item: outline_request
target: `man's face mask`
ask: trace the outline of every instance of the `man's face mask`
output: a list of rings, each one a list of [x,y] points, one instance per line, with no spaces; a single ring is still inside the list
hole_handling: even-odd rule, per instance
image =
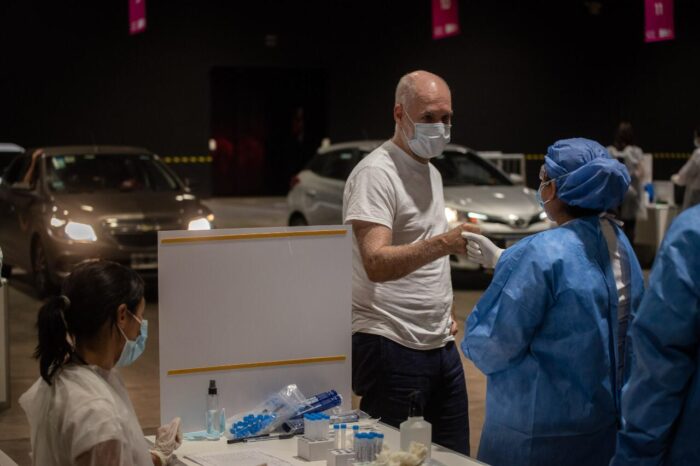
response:
[[[423,159],[429,160],[440,155],[450,140],[450,135],[451,125],[447,125],[443,123],[414,123],[404,109],[403,113],[411,124],[415,127],[413,136],[410,140],[401,126],[401,128],[408,145],[412,152]]]
[[[116,367],[124,367],[130,365],[144,352],[148,334],[148,321],[144,319],[142,320],[138,318],[133,314],[127,310],[127,313],[140,323],[140,333],[134,341],[128,339],[123,331],[120,327],[117,327],[126,341],[119,359],[116,364]]]

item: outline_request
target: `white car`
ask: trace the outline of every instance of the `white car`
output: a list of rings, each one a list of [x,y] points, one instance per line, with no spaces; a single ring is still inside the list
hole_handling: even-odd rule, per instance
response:
[[[445,214],[451,228],[465,221],[477,225],[483,233],[501,247],[508,247],[523,237],[551,228],[553,223],[549,221],[537,202],[534,190],[515,184],[505,173],[470,149],[457,145],[448,145],[442,155],[430,160],[442,175],[444,188]],[[287,199],[289,208],[288,222],[289,226],[341,224],[344,185],[353,168],[360,160],[384,141],[356,141],[322,147],[303,170],[292,179]],[[466,256],[450,256],[452,267],[466,269],[478,269],[479,265],[467,260]]]

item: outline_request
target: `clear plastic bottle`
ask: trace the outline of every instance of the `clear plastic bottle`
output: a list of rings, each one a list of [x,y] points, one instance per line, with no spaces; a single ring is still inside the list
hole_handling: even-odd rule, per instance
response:
[[[206,424],[207,438],[211,440],[218,440],[221,435],[221,427],[219,403],[218,392],[215,380],[210,380],[209,385],[207,399]]]
[[[424,420],[422,413],[422,404],[420,403],[421,393],[418,391],[414,391],[409,396],[409,408],[408,419],[400,424],[400,445],[401,451],[409,452],[411,442],[415,442],[423,444],[427,449],[427,455],[426,459],[430,459],[431,455],[432,435],[432,428],[431,424]]]

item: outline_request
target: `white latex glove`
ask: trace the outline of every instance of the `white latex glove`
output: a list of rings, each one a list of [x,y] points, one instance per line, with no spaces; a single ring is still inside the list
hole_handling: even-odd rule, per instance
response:
[[[675,174],[671,176],[671,182],[677,185],[679,184],[679,175],[677,174]]]
[[[176,417],[168,424],[161,426],[157,430],[154,448],[150,452],[157,456],[158,456],[163,466],[165,466],[170,460],[174,451],[179,448],[182,442],[181,419],[182,418]]]
[[[469,232],[463,232],[462,237],[468,240],[467,249],[468,259],[479,264],[486,268],[495,268],[496,265],[504,249],[497,247],[494,243],[484,236],[482,235]]]

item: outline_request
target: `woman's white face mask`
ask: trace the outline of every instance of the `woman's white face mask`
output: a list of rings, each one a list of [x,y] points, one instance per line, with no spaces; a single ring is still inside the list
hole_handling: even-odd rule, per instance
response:
[[[414,132],[413,136],[410,140],[401,125],[401,129],[409,147],[414,154],[424,159],[429,160],[442,154],[445,147],[450,141],[450,136],[451,126],[444,123],[414,123],[408,115],[405,109],[403,113],[414,128]]]

